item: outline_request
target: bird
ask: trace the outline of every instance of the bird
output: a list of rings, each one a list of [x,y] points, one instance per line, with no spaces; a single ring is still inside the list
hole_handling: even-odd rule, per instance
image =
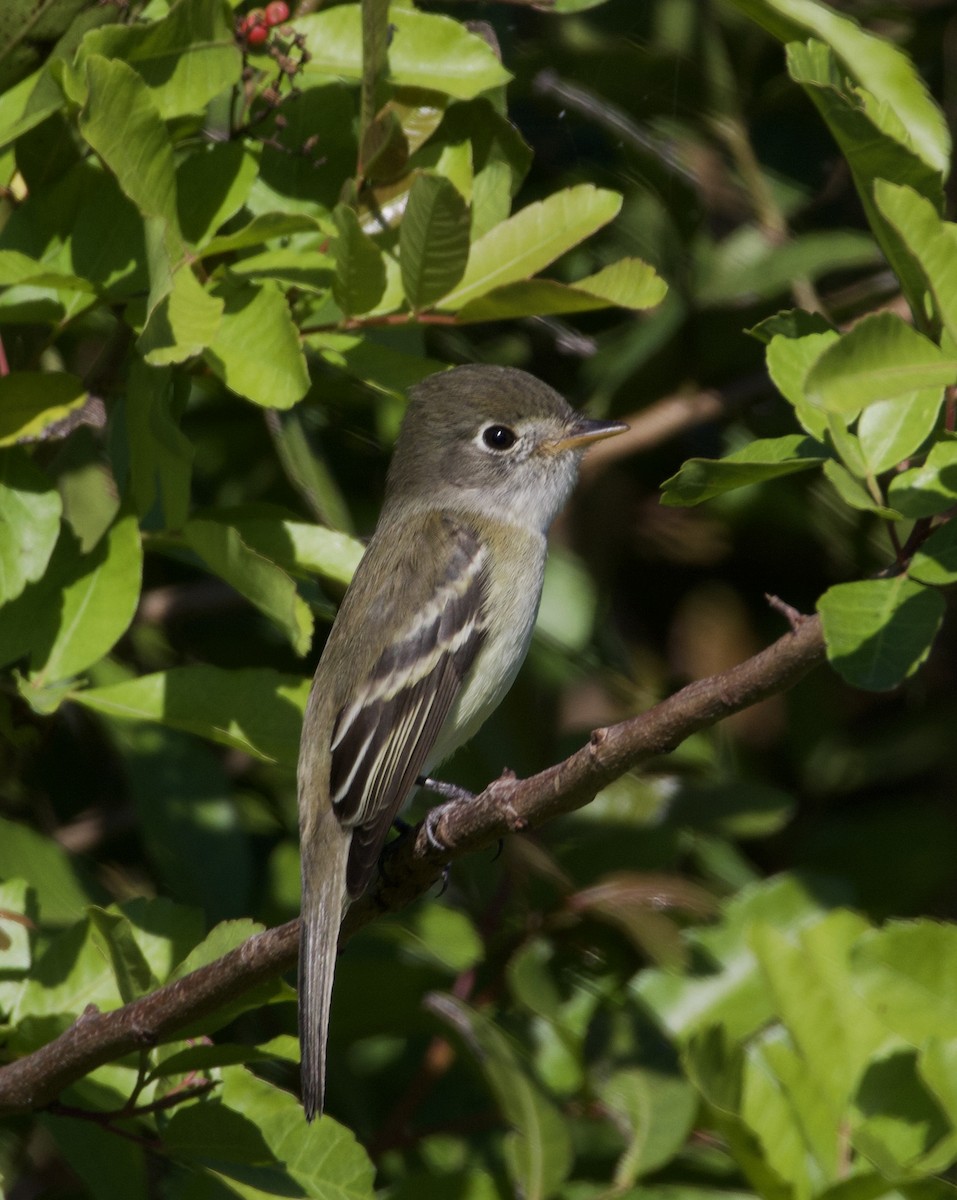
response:
[[[528,649],[543,586],[547,530],[573,489],[582,453],[589,444],[624,431],[628,425],[578,414],[557,391],[521,369],[468,363],[433,374],[412,388],[387,475],[384,501],[378,523],[339,608],[315,672],[304,714],[297,771],[302,879],[298,993],[302,1104],[308,1121],[323,1113],[329,1016],[340,926],[349,904],[363,893],[374,873],[388,833],[422,776],[468,741],[508,692]]]

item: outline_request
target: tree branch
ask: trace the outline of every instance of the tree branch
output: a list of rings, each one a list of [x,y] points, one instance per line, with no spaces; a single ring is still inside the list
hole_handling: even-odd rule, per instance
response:
[[[763,651],[726,672],[695,682],[636,718],[594,732],[587,744],[566,760],[522,781],[507,773],[472,800],[450,802],[433,811],[431,827],[441,846],[429,840],[423,825],[390,845],[377,886],[349,909],[342,940],[384,912],[405,907],[435,883],[447,862],[494,843],[508,832],[534,827],[587,804],[607,784],[653,757],[669,752],[693,733],[792,685],[824,658],[824,641],[818,617],[797,618],[791,631]],[[0,1115],[45,1108],[70,1084],[103,1064],[159,1042],[223,1006],[229,999],[293,967],[298,953],[298,920],[257,934],[224,957],[119,1009],[104,1013],[90,1009],[54,1041],[0,1069]]]

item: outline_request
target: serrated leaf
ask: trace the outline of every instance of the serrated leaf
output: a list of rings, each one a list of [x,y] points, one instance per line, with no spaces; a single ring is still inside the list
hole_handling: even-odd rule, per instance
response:
[[[284,296],[269,279],[253,285],[226,279],[214,287],[213,293],[224,305],[218,332],[203,352],[203,356],[214,372],[231,390],[264,407],[286,409],[302,399],[309,387],[309,377],[299,340],[299,336]]]
[[[386,273],[382,254],[375,242],[364,232],[354,211],[346,205],[339,204],[333,214],[338,233],[335,245],[336,270],[332,285],[333,293],[340,308],[348,315],[367,312],[377,305],[383,294],[386,282]]]
[[[725,492],[818,466],[828,458],[826,448],[818,442],[802,435],[787,435],[779,438],[757,440],[719,460],[694,458],[687,460],[678,472],[662,484],[661,504],[671,506],[691,506],[701,503]]]
[[[183,529],[183,539],[213,571],[249,600],[284,631],[296,653],[303,656],[308,650],[312,641],[313,623],[309,607],[298,594],[293,580],[278,566],[246,544],[236,529],[220,521],[205,519],[193,519]]]
[[[541,278],[514,282],[498,288],[466,304],[456,315],[457,322],[462,323],[590,311],[616,306],[637,310],[653,307],[663,300],[667,292],[667,286],[650,265],[639,259],[630,258],[617,261],[593,275],[569,285]]]
[[[904,576],[888,579],[865,580],[832,586],[818,601],[830,662],[850,684],[870,690],[886,690],[896,686],[915,671],[928,655],[943,616],[944,600],[938,593]]]
[[[470,237],[470,214],[465,202],[453,184],[441,176],[420,173],[413,182],[400,228],[399,249],[403,289],[407,301],[414,312],[418,312],[449,292],[462,278],[469,255]]]
[[[117,719],[157,721],[226,745],[237,747],[259,758],[294,766],[298,754],[299,734],[310,681],[265,669],[228,670],[202,665],[169,669],[125,682],[76,692],[71,698],[78,703]]]
[[[932,447],[923,465],[901,472],[892,479],[888,491],[888,501],[906,517],[917,518],[932,516],[949,509],[957,502],[957,443],[943,440]]]
[[[394,28],[388,51],[388,80],[397,85],[425,88],[461,99],[469,99],[491,88],[504,85],[511,77],[485,41],[451,18],[421,12],[394,4],[389,8],[389,24]],[[304,34],[310,58],[305,71],[357,80],[362,78],[362,50],[360,4],[344,4],[299,18],[295,27]]]
[[[54,549],[59,534],[62,505],[59,494],[49,479],[20,448],[13,447],[0,451],[0,606],[18,597],[28,583],[36,581],[43,575]]]
[[[67,416],[71,412],[83,406],[87,398],[87,392],[81,380],[73,375],[57,372],[16,371],[0,377],[0,447],[12,445],[20,440],[33,439],[46,428]]]
[[[877,401],[893,399],[924,389],[941,389],[957,380],[957,357],[948,357],[931,341],[894,314],[885,312],[866,317],[823,352],[809,372],[806,381],[806,391],[809,402],[836,414],[848,416]]]
[[[465,273],[458,286],[442,299],[438,307],[444,311],[454,311],[495,288],[532,276],[614,218],[620,209],[622,201],[620,194],[583,184],[553,194],[545,200],[533,203],[494,227],[472,244]]]
[[[915,554],[908,569],[909,576],[929,585],[947,586],[957,581],[957,522],[952,519],[935,530]]]

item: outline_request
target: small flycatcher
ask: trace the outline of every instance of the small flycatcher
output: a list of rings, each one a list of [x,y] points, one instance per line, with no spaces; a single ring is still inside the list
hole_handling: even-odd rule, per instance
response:
[[[546,532],[573,488],[582,451],[592,442],[624,431],[627,425],[579,416],[554,390],[521,370],[472,364],[434,375],[414,389],[397,441],[379,522],[338,612],[314,677],[303,724],[298,771],[302,882],[299,1002],[302,1096],[308,1120],[323,1112],[329,1010],[341,920],[349,903],[363,892],[376,865],[389,830],[420,776],[471,737],[505,696],[526,654],[540,600],[546,552]]]

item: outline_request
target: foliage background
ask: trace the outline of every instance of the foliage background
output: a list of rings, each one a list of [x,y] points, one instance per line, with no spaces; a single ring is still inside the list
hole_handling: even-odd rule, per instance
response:
[[[917,324],[940,347],[910,391],[937,389],[928,420],[899,458],[908,466],[940,446],[930,508],[905,512],[898,544],[954,503],[951,409],[939,410],[942,382],[954,379],[955,297],[916,251],[917,207],[908,209],[909,251],[887,266],[849,169],[911,185],[943,212],[946,137],[907,157],[885,107],[873,164],[863,168],[787,70],[781,42],[834,35],[817,3],[559,2],[555,13],[516,3],[421,7],[489,24],[512,82],[479,54],[479,101],[458,101],[464,140],[437,134],[418,197],[431,224],[369,239],[359,231],[356,126],[374,129],[362,152],[381,204],[410,187],[393,117],[371,121],[395,78],[309,87],[281,129],[262,91],[276,67],[232,42],[231,15],[214,3],[181,4],[176,55],[110,27],[157,28],[169,11],[159,0],[143,9],[57,4],[24,25],[11,5],[2,73],[2,461],[0,649],[3,653],[0,1010],[10,1059],[44,1044],[92,1003],[109,1008],[297,913],[295,745],[307,674],[377,507],[404,385],[442,363],[478,360],[525,367],[598,415],[679,414],[664,430],[595,461],[557,531],[539,635],[513,694],[446,774],[477,789],[508,765],[522,776],[560,759],[597,727],[645,708],[681,684],[743,660],[787,627],[766,592],[808,613],[827,590],[899,565],[886,512],[896,458],[842,486],[777,442],[767,483],[751,467],[702,506],[661,505],[659,487],[691,458],[713,458],[800,432],[794,410],[768,378],[762,341],[743,332],[782,309],[816,309],[839,327],[881,306],[900,317],[930,279]],[[957,1145],[953,626],[936,591],[933,612],[876,621],[906,660],[869,659],[871,691],[853,688],[832,668],[685,744],[643,777],[623,780],[585,810],[456,868],[446,895],[366,930],[343,957],[337,982],[327,1119],[307,1129],[295,1104],[295,1007],[288,983],[263,990],[175,1043],[93,1073],[45,1113],[10,1116],[0,1134],[0,1170],[9,1196],[356,1196],[379,1190],[400,1196],[924,1196],[949,1193]],[[564,284],[640,257],[669,284],[666,298],[634,263],[576,314],[540,289],[495,296],[476,324],[441,313],[478,231],[446,184],[465,180],[489,229],[513,210],[587,184],[623,195],[617,216],[586,191],[540,227],[545,267]],[[951,3],[860,3],[839,7],[909,55],[951,126],[957,19]],[[375,282],[400,236],[406,302],[422,319],[377,322]],[[230,170],[238,181],[218,217],[162,191],[167,143],[184,196],[209,197]],[[430,60],[463,63],[472,43],[437,48],[420,28],[409,37]],[[857,43],[842,69],[864,82],[874,44]],[[494,111],[506,112],[532,153],[499,120],[494,148],[481,145]],[[816,434],[848,467],[853,456],[832,425]],[[340,45],[325,29],[305,42],[318,59]],[[883,325],[865,355],[883,379]],[[228,156],[242,144],[258,158],[252,174]],[[930,261],[957,261],[945,230]],[[218,342],[216,304],[236,321]],[[255,237],[220,242],[259,216]],[[428,128],[423,96],[403,96]],[[948,548],[937,579],[953,582]]]

